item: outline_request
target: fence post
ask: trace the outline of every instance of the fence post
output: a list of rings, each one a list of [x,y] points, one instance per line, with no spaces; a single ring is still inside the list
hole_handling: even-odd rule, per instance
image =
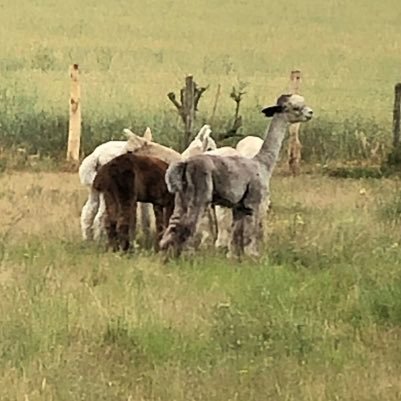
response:
[[[393,145],[395,151],[400,145],[401,127],[401,83],[397,83],[395,86],[394,109],[393,107]]]
[[[290,173],[294,176],[298,175],[300,172],[300,168],[302,145],[299,138],[300,123],[290,124],[289,131],[288,161]],[[299,94],[300,87],[301,81],[301,71],[297,70],[292,70],[290,76],[290,94]]]
[[[69,127],[68,138],[67,157],[67,161],[79,162],[80,141],[81,131],[81,113],[80,92],[79,73],[79,69],[78,64],[74,64],[70,66],[70,74],[71,82],[70,91],[69,114]]]

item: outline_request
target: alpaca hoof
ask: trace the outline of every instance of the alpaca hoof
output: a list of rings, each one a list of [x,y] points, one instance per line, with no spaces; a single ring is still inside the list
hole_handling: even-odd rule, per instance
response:
[[[160,250],[164,251],[168,249],[171,246],[172,242],[171,234],[169,235],[166,234],[166,231],[160,240],[159,240],[157,245],[159,249]]]
[[[240,261],[240,256],[237,254],[229,250],[226,254],[226,258],[229,260],[234,261]]]
[[[88,241],[88,242],[93,240],[94,239],[93,235],[91,231],[84,231],[86,232],[82,232],[82,240],[84,241]]]
[[[161,255],[162,263],[165,264],[174,259],[177,259],[180,255],[176,248],[170,247],[168,249],[164,250],[160,253]]]
[[[255,263],[259,263],[261,258],[262,257],[258,254],[259,255],[246,255],[246,260],[248,260],[248,262]]]
[[[220,242],[216,242],[215,244],[215,248],[220,251],[227,251],[229,247],[227,244]]]

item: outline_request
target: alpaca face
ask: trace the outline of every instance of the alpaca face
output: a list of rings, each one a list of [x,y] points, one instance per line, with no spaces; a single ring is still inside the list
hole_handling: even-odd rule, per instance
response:
[[[274,114],[280,114],[290,123],[304,122],[308,121],[312,118],[313,114],[313,110],[309,107],[305,105],[305,102],[303,97],[299,95],[292,95],[286,94],[279,97],[275,106],[268,107],[263,109],[262,112],[268,117],[273,117]]]
[[[284,103],[283,107],[283,111],[286,115],[289,122],[293,123],[300,122],[304,122],[308,121],[312,118],[313,114],[313,110],[305,105],[304,97],[297,95],[291,95],[288,99],[288,101]]]

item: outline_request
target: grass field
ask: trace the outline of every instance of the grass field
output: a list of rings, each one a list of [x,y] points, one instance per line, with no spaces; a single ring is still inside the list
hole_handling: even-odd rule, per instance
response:
[[[54,158],[65,154],[68,116],[69,64],[79,63],[82,73],[83,145],[85,154],[102,141],[119,136],[126,125],[140,132],[149,125],[157,142],[175,145],[182,125],[165,94],[180,89],[185,75],[191,72],[200,85],[211,84],[200,103],[197,126],[210,121],[217,85],[223,85],[213,129],[216,134],[225,130],[235,109],[229,94],[233,85],[247,84],[241,111],[244,117],[243,134],[263,135],[266,122],[259,110],[287,89],[290,69],[299,68],[304,73],[303,92],[317,118],[302,126],[303,160],[323,164],[349,160],[377,165],[386,157],[391,139],[391,118],[394,83],[400,80],[401,31],[401,1],[289,0],[285,2],[209,0],[205,2],[137,0],[39,1],[3,0],[0,7],[0,400],[43,401],[113,400],[140,401],[261,401],[401,400],[401,203],[399,179],[341,180],[314,174],[291,178],[275,173],[272,184],[273,210],[270,214],[264,256],[260,263],[229,264],[223,256],[210,252],[163,265],[158,256],[144,252],[129,257],[104,252],[100,245],[82,243],[79,231],[79,214],[86,195],[75,174],[42,171],[55,169]],[[25,146],[29,153],[39,151],[45,160],[35,161],[13,152],[12,147]],[[28,170],[14,173],[9,167]]]
[[[391,118],[394,83],[400,80],[401,32],[399,28],[401,5],[400,1],[344,0],[289,0],[279,5],[259,0],[247,1],[209,0],[205,2],[120,0],[112,3],[103,0],[82,2],[75,0],[67,2],[48,0],[33,2],[4,0],[1,5],[0,20],[0,100],[1,142],[6,145],[23,144],[31,150],[54,155],[64,153],[67,129],[69,81],[67,72],[70,62],[79,63],[82,69],[84,132],[84,148],[87,153],[100,141],[120,135],[122,128],[128,125],[141,131],[148,125],[154,129],[156,139],[165,143],[174,143],[181,130],[181,124],[166,96],[167,92],[181,88],[185,74],[192,73],[200,85],[211,84],[200,104],[199,125],[210,117],[217,85],[221,83],[223,90],[213,127],[216,133],[224,129],[233,113],[234,105],[228,96],[232,86],[244,82],[249,83],[243,105],[244,133],[263,135],[265,122],[259,111],[261,105],[270,103],[287,88],[289,71],[299,67],[304,74],[303,92],[317,113],[316,120],[304,128],[305,157],[323,160],[369,158],[369,149],[378,141],[387,146],[390,142]],[[361,134],[368,138],[368,150],[363,148]]]
[[[272,184],[274,208],[269,217],[265,257],[260,264],[228,264],[222,256],[200,254],[194,259],[162,265],[157,256],[144,254],[128,257],[107,253],[97,246],[82,244],[79,233],[79,213],[85,195],[76,175],[57,173],[8,173],[0,175],[0,292],[0,399],[32,401],[119,400],[250,400],[311,400],[399,400],[401,396],[401,331],[401,274],[400,221],[401,201],[398,180],[337,180],[316,176],[304,176],[294,179],[275,174]]]

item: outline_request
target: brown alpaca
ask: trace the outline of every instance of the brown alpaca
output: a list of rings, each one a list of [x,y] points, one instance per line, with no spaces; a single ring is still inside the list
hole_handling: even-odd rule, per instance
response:
[[[106,207],[106,229],[108,237],[108,247],[115,251],[121,250],[126,251],[130,248],[131,241],[135,239],[136,223],[136,202],[145,202],[153,204],[156,222],[156,240],[155,244],[156,250],[174,208],[174,195],[169,193],[165,182],[165,173],[169,164],[157,158],[137,155],[129,152],[114,158],[100,168],[94,180],[93,187],[98,191],[103,193]]]

